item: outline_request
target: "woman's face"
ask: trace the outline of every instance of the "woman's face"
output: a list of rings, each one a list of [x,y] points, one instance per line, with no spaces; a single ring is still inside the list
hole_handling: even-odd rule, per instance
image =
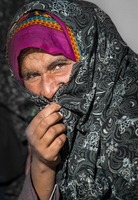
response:
[[[66,83],[69,81],[72,69],[75,62],[61,55],[55,56],[48,54],[44,52],[31,52],[23,58],[22,64],[21,67],[21,74],[24,84],[27,89],[35,94],[46,97],[46,98],[51,99],[56,92],[62,84]]]

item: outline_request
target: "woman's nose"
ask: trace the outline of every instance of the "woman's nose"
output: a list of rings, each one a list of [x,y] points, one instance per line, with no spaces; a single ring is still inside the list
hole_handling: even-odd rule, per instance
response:
[[[54,75],[50,75],[44,74],[43,76],[42,74],[41,85],[41,92],[40,90],[41,95],[49,99],[52,99],[54,95],[57,91],[59,89],[60,85],[57,80],[52,76]]]

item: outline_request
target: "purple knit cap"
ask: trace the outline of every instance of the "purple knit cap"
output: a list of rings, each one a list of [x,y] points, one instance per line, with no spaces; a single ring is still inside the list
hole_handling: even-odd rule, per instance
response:
[[[17,79],[21,81],[20,73],[19,72],[18,57],[21,51],[22,50],[30,47],[39,48],[43,50],[47,53],[54,55],[63,55],[68,58],[74,61],[78,61],[80,57],[76,41],[70,28],[65,25],[63,21],[58,18],[58,17],[47,13],[43,11],[30,11],[32,12],[28,13],[21,17],[21,19],[17,21],[16,27],[12,33],[11,39],[10,40],[8,44],[8,56],[10,65],[13,72]]]

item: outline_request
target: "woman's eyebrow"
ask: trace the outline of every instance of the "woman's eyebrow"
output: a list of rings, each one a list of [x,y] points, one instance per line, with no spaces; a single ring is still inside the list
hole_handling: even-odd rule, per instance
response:
[[[69,59],[64,57],[59,57],[61,58],[58,58],[53,61],[49,64],[47,66],[48,70],[49,69],[55,66],[60,63],[69,61]]]

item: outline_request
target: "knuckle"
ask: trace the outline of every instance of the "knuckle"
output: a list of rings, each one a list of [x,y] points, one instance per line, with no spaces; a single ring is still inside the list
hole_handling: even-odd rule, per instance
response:
[[[57,139],[57,141],[56,141],[58,146],[62,147],[65,143],[67,138],[65,134],[60,135]]]
[[[62,146],[64,143],[64,142],[61,138],[57,138],[57,142],[56,140],[58,146]]]
[[[51,126],[49,129],[49,133],[53,135],[54,137],[57,133],[55,126]]]
[[[47,155],[44,156],[45,161],[49,162],[53,161],[54,157],[52,157],[52,156],[47,154]]]
[[[46,153],[42,155],[43,158],[46,162],[52,162],[52,161],[55,161],[56,158],[58,156],[53,153],[53,151],[50,151],[50,149],[46,151]],[[51,153],[52,152],[52,153]]]
[[[40,120],[44,118],[44,116],[42,112],[39,112],[36,116],[37,119]]]
[[[49,121],[44,118],[40,123],[39,125],[41,129],[42,128],[43,129],[49,126],[48,122]]]

